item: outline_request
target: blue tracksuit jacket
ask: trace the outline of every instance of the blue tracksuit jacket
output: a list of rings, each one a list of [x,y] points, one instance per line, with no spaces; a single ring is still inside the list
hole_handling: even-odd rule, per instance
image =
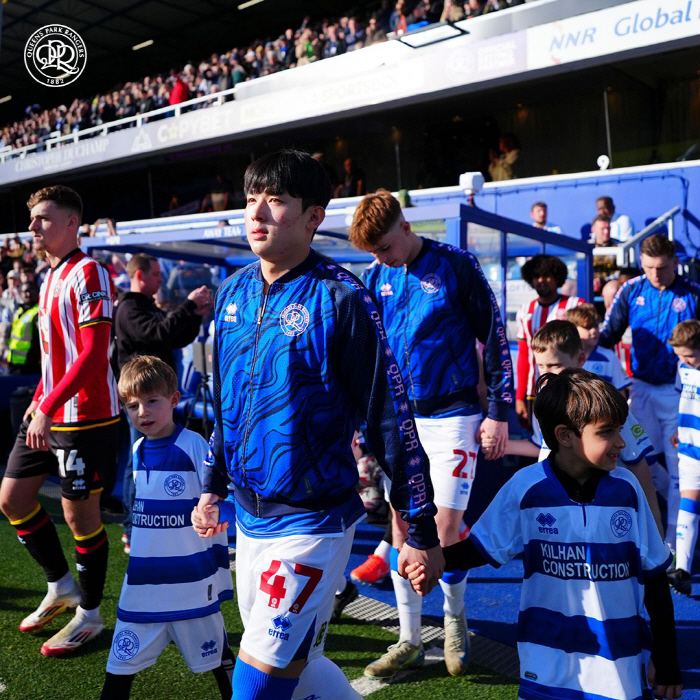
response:
[[[513,369],[505,331],[496,300],[475,257],[465,250],[425,238],[417,258],[409,265],[394,269],[374,262],[363,274],[363,281],[376,296],[389,340],[406,383],[414,414],[427,417],[457,411],[464,415],[481,413],[477,391],[479,369],[475,339],[484,344],[484,371],[488,389],[489,417],[501,421],[507,420],[508,407],[513,403]]]
[[[422,549],[438,545],[428,461],[418,439],[399,368],[388,344],[374,300],[359,280],[332,261],[312,251],[305,262],[272,284],[265,295],[259,262],[248,266],[228,278],[218,290],[215,309],[214,396],[216,420],[204,490],[226,498],[229,479],[234,484],[236,502],[253,516],[266,517],[325,510],[357,496],[358,473],[350,446],[355,426],[364,418],[374,453],[392,481],[391,503],[409,523],[409,544]]]
[[[600,346],[611,348],[620,341],[627,327],[632,328],[631,368],[634,377],[654,385],[675,383],[678,359],[668,341],[674,328],[681,321],[698,318],[700,307],[700,285],[677,275],[673,284],[663,291],[655,288],[644,275],[627,281],[621,288],[607,314],[600,338]]]

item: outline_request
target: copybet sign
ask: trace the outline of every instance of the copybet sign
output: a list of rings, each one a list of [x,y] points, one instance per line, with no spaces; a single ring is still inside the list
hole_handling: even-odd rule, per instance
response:
[[[596,12],[585,14],[536,27],[527,30],[528,57],[527,68],[531,70],[602,56],[690,37],[700,33],[700,0],[639,0]]]

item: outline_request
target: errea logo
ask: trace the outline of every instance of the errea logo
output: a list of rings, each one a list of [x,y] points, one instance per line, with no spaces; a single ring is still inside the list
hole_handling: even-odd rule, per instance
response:
[[[383,297],[392,295],[394,294],[391,283],[385,283],[381,285],[380,289],[380,293]]]
[[[535,518],[539,525],[540,525],[539,530],[540,533],[549,534],[558,534],[558,528],[553,527],[554,523],[556,522],[556,518],[549,513],[541,513]]]
[[[224,322],[237,322],[237,307],[236,303],[230,303],[226,308],[226,314],[224,317]]]

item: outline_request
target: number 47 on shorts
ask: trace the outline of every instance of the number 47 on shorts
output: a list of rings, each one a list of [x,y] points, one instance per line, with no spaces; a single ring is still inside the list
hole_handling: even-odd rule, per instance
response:
[[[269,569],[261,575],[260,590],[270,595],[269,607],[277,609],[287,593],[285,586],[286,576],[276,575],[281,566],[281,560],[273,560]],[[290,613],[299,614],[323,576],[323,570],[300,564],[296,564],[294,569],[296,573],[309,579],[306,584],[290,607]]]

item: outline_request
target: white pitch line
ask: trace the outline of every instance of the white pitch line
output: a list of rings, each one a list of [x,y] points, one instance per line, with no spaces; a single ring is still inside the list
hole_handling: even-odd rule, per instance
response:
[[[398,672],[394,677],[384,681],[373,680],[364,676],[358,678],[351,682],[353,689],[365,697],[376,691],[380,690],[394,682],[401,680],[413,674],[426,666],[432,665],[440,662],[444,660],[444,652],[442,648],[438,646],[425,647],[424,665],[414,669],[410,669]]]

